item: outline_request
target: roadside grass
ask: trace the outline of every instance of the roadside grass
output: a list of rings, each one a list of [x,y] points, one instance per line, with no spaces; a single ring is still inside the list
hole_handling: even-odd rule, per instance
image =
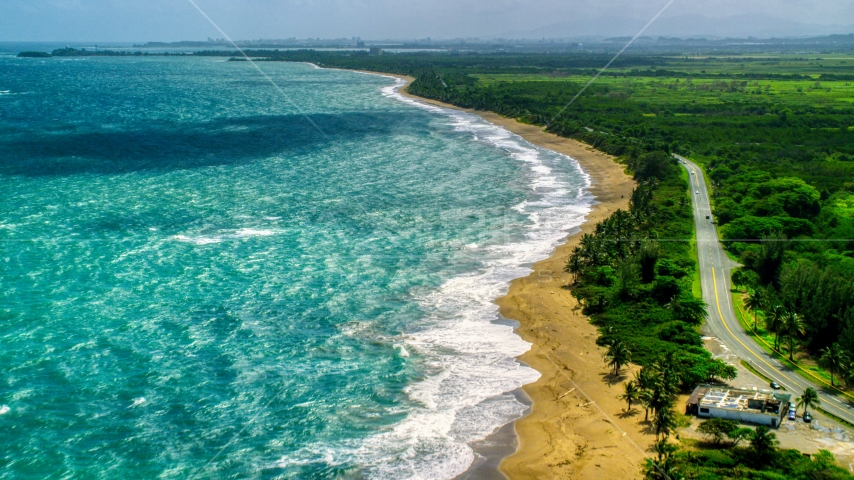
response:
[[[692,292],[696,298],[702,298],[701,274],[699,268],[699,263],[697,247],[697,242],[696,227],[693,231],[692,236],[690,241],[691,257],[697,267],[694,270],[692,277]]]
[[[694,225],[692,229],[692,235],[689,246],[690,254],[695,266],[692,276],[692,292],[695,297],[702,298],[701,277],[699,269],[699,263],[697,247],[697,237],[696,226]],[[689,187],[687,201],[692,202],[690,185],[691,183],[688,172],[683,167],[681,170],[681,175],[683,179]]]
[[[756,344],[766,352],[772,355],[803,378],[812,382],[817,382],[844,395],[850,399],[854,400],[854,395],[850,394],[852,388],[847,388],[843,385],[831,385],[829,372],[820,368],[810,357],[806,363],[801,359],[796,358],[795,362],[789,361],[787,352],[775,350],[772,346],[774,342],[774,334],[768,332],[761,328],[757,330],[752,329],[752,318],[747,318],[744,309],[743,292],[735,291],[732,294],[736,317],[747,334],[754,339]]]

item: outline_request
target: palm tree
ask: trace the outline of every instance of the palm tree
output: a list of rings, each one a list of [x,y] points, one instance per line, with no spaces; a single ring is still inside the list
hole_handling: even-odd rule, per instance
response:
[[[745,306],[748,310],[752,312],[754,317],[754,330],[758,329],[757,328],[757,315],[758,311],[762,308],[764,301],[764,291],[757,289],[755,290],[751,290],[748,294],[748,296],[745,302]]]
[[[764,284],[772,283],[782,263],[785,252],[788,242],[784,241],[788,238],[781,233],[773,233],[761,239],[758,257],[755,262],[755,268],[760,277],[761,282]]]
[[[779,344],[780,334],[782,330],[783,319],[786,312],[784,307],[780,305],[775,305],[770,309],[770,313],[766,316],[765,323],[767,328],[775,333],[774,349],[779,349]]]
[[[618,375],[621,367],[631,361],[631,352],[622,340],[613,340],[604,355],[604,359],[608,362],[608,366],[612,366],[614,369],[614,375]]]
[[[732,273],[731,278],[731,284],[735,287],[735,291],[738,291],[740,286],[745,285],[744,273],[744,269],[739,269]]]
[[[662,255],[661,249],[657,241],[649,240],[643,243],[638,254],[638,258],[641,269],[641,281],[645,284],[651,283],[655,278],[655,268],[658,261]]]
[[[644,406],[645,410],[645,415],[644,422],[647,422],[649,419],[649,413],[652,408],[652,390],[641,390],[639,397],[639,402]]]
[[[657,374],[654,370],[649,367],[642,367],[639,371],[635,373],[634,378],[636,385],[642,390],[646,390],[651,389],[655,382]]]
[[[641,390],[633,380],[629,380],[625,385],[624,393],[618,398],[627,402],[627,411],[632,411],[632,404],[640,399],[641,394]]]
[[[784,315],[782,321],[782,329],[788,341],[789,351],[789,360],[794,362],[793,355],[794,343],[798,336],[804,333],[803,319],[801,315],[789,310]]]
[[[656,434],[656,439],[657,441],[662,434],[665,438],[668,437],[672,430],[676,425],[676,424],[673,412],[670,408],[662,408],[656,412],[655,416],[653,419],[653,428]]]
[[[678,451],[678,446],[668,443],[666,439],[662,439],[654,445],[653,449],[657,455],[658,460],[662,461],[670,458],[672,454]]]
[[[650,409],[657,415],[661,410],[665,410],[671,408],[673,404],[673,400],[663,382],[657,382],[650,391],[648,403]]]
[[[751,447],[754,451],[757,457],[761,459],[767,459],[770,455],[774,453],[778,444],[775,433],[770,432],[769,428],[765,426],[758,426],[751,437]]]
[[[573,284],[577,283],[577,279],[579,274],[582,270],[581,250],[577,245],[573,250],[565,267],[565,271],[573,275]]]
[[[657,378],[656,382],[661,384],[664,390],[667,395],[673,395],[677,393],[679,388],[679,378],[673,367],[681,363],[676,358],[675,352],[669,351],[665,356],[654,361],[653,365],[657,374]]]
[[[644,421],[648,421],[649,410],[652,408],[650,404],[652,389],[657,381],[658,373],[651,368],[646,366],[641,368],[642,369],[634,374],[634,381],[640,391],[638,401],[644,405],[645,409],[645,417]]]
[[[813,388],[809,387],[804,392],[798,400],[796,404],[797,408],[804,407],[804,413],[806,413],[810,407],[818,407],[821,403],[817,393]]]
[[[848,356],[842,349],[838,343],[834,343],[830,347],[820,350],[821,356],[819,359],[819,365],[830,370],[831,380],[831,384],[835,386],[834,379],[834,373],[838,371],[841,375],[849,368],[850,360]]]
[[[654,449],[657,455],[657,459],[649,458],[645,460],[646,465],[644,471],[646,479],[655,480],[679,480],[684,477],[679,476],[674,467],[672,459],[673,455],[679,448],[675,445],[667,443],[667,439],[662,439],[655,444]]]
[[[669,458],[662,461],[650,458],[646,458],[645,461],[645,466],[644,470],[645,474],[644,478],[650,480],[682,480],[684,477],[678,475],[673,464],[674,462]]]
[[[646,217],[651,211],[653,196],[653,190],[646,186],[640,186],[632,190],[629,203],[629,210],[632,212],[637,212]]]
[[[587,264],[594,267],[599,266],[603,251],[603,248],[601,243],[596,236],[589,234],[583,234],[579,244],[581,257],[587,259]]]

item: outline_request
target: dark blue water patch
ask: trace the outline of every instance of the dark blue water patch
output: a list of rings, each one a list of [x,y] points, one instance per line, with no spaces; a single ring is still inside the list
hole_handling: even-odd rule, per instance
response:
[[[132,130],[102,130],[83,133],[43,134],[30,132],[6,135],[7,140],[0,140],[4,154],[0,159],[0,175],[45,176],[87,174],[120,174],[153,170],[166,171],[239,164],[275,155],[304,152],[340,141],[362,141],[371,136],[387,136],[402,128],[400,115],[349,113],[304,116],[300,115],[222,118],[200,123],[187,123],[179,125],[158,125],[154,122]],[[314,122],[322,131],[318,131],[310,122]]]

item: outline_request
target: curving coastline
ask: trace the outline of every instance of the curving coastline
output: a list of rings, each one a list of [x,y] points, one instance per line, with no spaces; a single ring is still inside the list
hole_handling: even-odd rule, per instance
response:
[[[584,223],[546,259],[535,264],[531,275],[513,280],[506,295],[496,300],[502,316],[519,322],[518,334],[533,346],[518,359],[540,372],[542,376],[535,382],[524,386],[523,390],[533,402],[531,412],[514,424],[518,445],[516,452],[500,461],[500,470],[511,479],[586,478],[639,478],[641,466],[652,438],[634,418],[618,418],[623,403],[617,399],[621,385],[610,385],[604,378],[608,370],[602,358],[602,349],[596,345],[597,330],[580,311],[577,302],[563,286],[571,283],[571,276],[563,271],[567,256],[583,234],[593,231],[596,224],[619,208],[626,209],[634,181],[612,157],[580,142],[545,132],[538,126],[527,125],[491,112],[475,111],[409,94],[405,89],[414,78],[389,74],[406,82],[399,90],[402,95],[424,102],[475,114],[520,136],[530,143],[573,157],[593,181],[590,190],[596,201]]]

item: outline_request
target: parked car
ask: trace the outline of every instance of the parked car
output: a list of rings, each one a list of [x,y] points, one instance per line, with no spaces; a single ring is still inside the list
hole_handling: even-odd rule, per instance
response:
[[[700,193],[698,189],[696,192],[696,194],[699,194]]]
[[[781,387],[777,382],[773,381],[770,382],[770,387],[775,390],[777,390],[781,388]]]
[[[707,216],[704,218],[709,219],[710,219],[710,216],[709,215],[705,215]]]
[[[805,412],[802,417],[804,422],[807,423],[811,423],[812,419],[812,417],[810,413],[809,412]]]
[[[788,412],[788,420],[794,421],[796,418],[796,411],[794,407],[790,407],[789,411]]]

